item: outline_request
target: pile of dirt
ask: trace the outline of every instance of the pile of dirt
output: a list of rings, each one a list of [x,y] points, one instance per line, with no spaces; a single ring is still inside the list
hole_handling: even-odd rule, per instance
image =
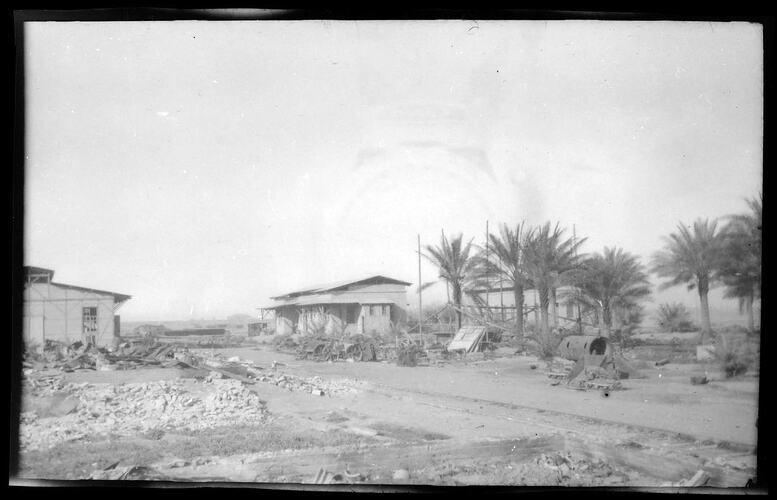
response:
[[[22,450],[46,449],[65,441],[108,435],[130,436],[154,430],[167,428],[196,430],[236,424],[262,423],[267,415],[265,402],[248,390],[238,381],[230,379],[218,379],[207,382],[177,380],[146,383],[129,383],[120,385],[83,383],[62,385],[61,379],[50,379],[47,385],[37,387],[27,397],[33,400],[44,401],[47,405],[28,405],[21,414],[20,433],[20,446]]]

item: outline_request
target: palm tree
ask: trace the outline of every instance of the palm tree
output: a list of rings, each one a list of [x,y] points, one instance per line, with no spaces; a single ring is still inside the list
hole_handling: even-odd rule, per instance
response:
[[[697,289],[700,298],[702,319],[702,330],[700,336],[700,343],[704,343],[706,338],[711,332],[708,297],[708,293],[720,261],[721,251],[721,239],[720,234],[717,230],[717,222],[704,219],[696,219],[691,229],[683,223],[679,224],[676,232],[664,238],[665,246],[663,250],[655,253],[652,260],[652,271],[660,277],[668,280],[661,285],[660,290],[683,284],[687,285],[688,290]]]
[[[722,254],[718,271],[718,276],[726,287],[724,297],[739,299],[740,313],[745,311],[747,315],[748,329],[751,333],[755,331],[753,308],[754,301],[760,297],[761,287],[762,229],[762,194],[757,198],[746,200],[752,213],[734,215],[729,217],[729,222],[722,231]]]
[[[613,314],[616,309],[627,310],[634,307],[651,292],[648,276],[638,258],[619,248],[605,248],[602,254],[597,253],[584,261],[577,285],[583,294],[582,299],[595,306],[600,312],[600,321],[603,328],[603,335],[609,338],[613,319]]]
[[[555,302],[556,287],[568,280],[572,272],[579,267],[582,257],[577,255],[577,250],[586,239],[584,238],[577,241],[563,238],[564,231],[557,223],[551,230],[551,222],[545,224],[533,230],[525,248],[525,260],[529,278],[538,292],[540,305],[540,317],[541,331],[545,334],[549,333],[548,315],[549,305],[551,299]]]
[[[461,308],[462,304],[462,299],[468,284],[477,276],[476,261],[469,256],[472,248],[472,240],[465,244],[463,242],[463,234],[458,234],[449,241],[443,232],[439,246],[426,245],[425,249],[427,253],[423,254],[425,258],[438,267],[440,273],[439,277],[447,283],[451,294],[452,301],[457,309],[457,326],[461,328],[462,318]]]
[[[521,222],[512,229],[506,224],[501,225],[499,234],[489,234],[490,249],[496,258],[486,259],[483,251],[479,254],[477,260],[479,267],[480,274],[488,278],[498,277],[512,284],[516,311],[516,333],[522,336],[524,331],[523,320],[524,292],[531,284],[526,263],[525,250],[532,236],[533,230],[525,228],[525,224]]]

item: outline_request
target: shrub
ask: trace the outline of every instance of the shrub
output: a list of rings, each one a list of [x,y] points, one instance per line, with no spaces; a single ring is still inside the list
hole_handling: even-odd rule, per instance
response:
[[[690,313],[684,305],[680,303],[664,303],[659,305],[657,316],[658,322],[662,332],[688,332],[697,331],[692,322]]]
[[[733,341],[725,335],[721,334],[718,339],[718,344],[715,349],[715,356],[727,378],[731,378],[746,373],[754,361],[754,354],[750,348],[748,343],[744,341]]]
[[[538,334],[530,335],[526,337],[531,340],[530,349],[533,353],[541,359],[552,359],[556,353],[556,349],[560,341],[559,337],[553,333],[549,333],[548,335]]]
[[[397,366],[411,366],[409,367],[417,366],[418,362],[418,357],[420,353],[420,348],[416,345],[412,343],[400,346],[397,351]]]

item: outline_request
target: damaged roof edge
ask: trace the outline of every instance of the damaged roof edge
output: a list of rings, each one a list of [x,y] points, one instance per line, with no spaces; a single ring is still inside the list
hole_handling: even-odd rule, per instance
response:
[[[94,293],[96,294],[107,295],[112,296],[117,303],[125,302],[133,297],[133,296],[124,294],[91,288],[73,285],[54,282],[52,281],[50,284],[58,287],[75,290]]]
[[[374,275],[364,278],[337,282],[309,287],[299,290],[276,296],[270,298],[274,300],[277,300],[285,298],[292,298],[298,296],[335,290],[346,286],[368,282],[374,280],[378,280],[382,283],[395,284],[410,286],[412,283],[380,275]]]

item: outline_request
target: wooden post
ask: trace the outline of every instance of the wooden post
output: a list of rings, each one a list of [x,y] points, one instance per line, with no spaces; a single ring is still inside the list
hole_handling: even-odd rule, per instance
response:
[[[488,220],[486,220],[486,243],[485,247],[486,261],[486,307],[490,315],[489,301],[490,289],[490,274],[488,271],[490,262],[489,259],[489,231]]]
[[[501,321],[504,322],[505,320],[505,315],[503,297],[503,281],[502,272],[503,272],[501,255],[499,256],[500,272],[499,278],[500,294],[500,301]]]
[[[421,262],[421,253],[420,236],[420,232],[417,236],[418,254],[418,293],[419,315],[419,334],[423,334],[422,326],[423,320],[422,303],[422,299]]]
[[[577,316],[577,321],[578,331],[582,336],[583,330],[581,312],[580,300],[579,293],[579,288],[576,284],[575,288],[576,288]],[[574,223],[573,226],[573,245],[577,245],[576,244],[576,228]],[[577,247],[575,246],[575,257],[577,258],[578,254],[577,253]]]

